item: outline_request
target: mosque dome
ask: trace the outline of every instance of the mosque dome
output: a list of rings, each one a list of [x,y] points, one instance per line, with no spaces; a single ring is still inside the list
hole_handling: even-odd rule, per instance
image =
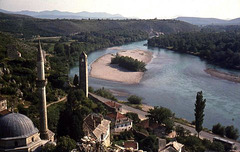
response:
[[[9,138],[15,138],[13,139],[20,138],[25,138],[30,136],[36,133],[38,133],[38,129],[34,126],[33,122],[26,116],[22,114],[16,113],[9,113],[9,114],[2,116],[0,116],[0,139]]]

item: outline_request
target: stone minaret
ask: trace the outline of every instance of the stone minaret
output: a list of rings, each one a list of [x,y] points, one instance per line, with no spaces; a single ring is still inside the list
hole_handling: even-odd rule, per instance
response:
[[[86,97],[88,97],[88,70],[87,59],[87,55],[83,52],[82,52],[79,58],[79,84],[80,90],[81,88],[84,92]]]
[[[40,135],[41,139],[45,140],[49,140],[48,128],[47,115],[46,98],[46,86],[47,82],[45,78],[45,73],[44,66],[45,58],[41,47],[40,40],[39,41],[38,51],[37,58],[37,83],[38,93],[40,100]]]

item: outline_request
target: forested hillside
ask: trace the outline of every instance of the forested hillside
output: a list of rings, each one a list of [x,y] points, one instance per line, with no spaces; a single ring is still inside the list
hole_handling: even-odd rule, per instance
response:
[[[8,14],[0,13],[0,30],[5,32],[9,32],[14,33],[19,35],[17,36],[26,38],[31,37],[34,35],[47,36],[52,36],[67,35],[74,34],[82,32],[101,31],[120,29],[129,30],[140,30],[145,32],[149,32],[153,31],[167,33],[165,34],[171,33],[186,32],[199,30],[198,27],[185,22],[174,20],[102,20],[98,19],[94,20],[89,20],[83,19],[85,20],[61,19],[56,19],[52,20],[48,19],[41,19],[33,18],[28,16]]]
[[[230,30],[227,32],[207,32],[185,33],[166,35],[162,36],[153,38],[148,40],[148,45],[163,48],[167,48],[179,52],[193,54],[201,57],[215,64],[225,67],[229,68],[240,69],[240,31],[235,28],[233,29],[235,30]]]

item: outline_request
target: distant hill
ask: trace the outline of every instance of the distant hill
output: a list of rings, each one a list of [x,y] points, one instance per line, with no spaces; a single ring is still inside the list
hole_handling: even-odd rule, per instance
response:
[[[0,30],[4,32],[8,32],[12,33],[17,34],[22,37],[31,37],[34,35],[47,36],[51,36],[68,35],[83,32],[97,31],[108,30],[120,29],[129,30],[139,30],[150,33],[157,32],[161,32],[167,34],[169,33],[188,32],[199,30],[197,26],[184,22],[175,20],[138,20],[134,19],[118,20],[112,20],[104,19],[106,20],[94,19],[89,20],[87,19],[78,20],[72,19],[40,19],[22,15],[18,15],[10,14],[0,13]]]
[[[240,18],[238,18],[230,20],[225,20],[214,18],[207,18],[191,17],[179,17],[175,19],[178,20],[182,21],[187,22],[194,25],[204,25],[202,26],[209,25],[240,25]]]
[[[87,12],[85,11],[76,13],[68,12],[62,12],[57,10],[49,11],[43,11],[39,12],[31,11],[23,11],[13,12],[0,9],[0,12],[10,14],[17,14],[26,15],[37,18],[48,19],[89,19],[87,18],[96,19],[125,19],[127,18],[119,14],[111,14],[103,12]]]

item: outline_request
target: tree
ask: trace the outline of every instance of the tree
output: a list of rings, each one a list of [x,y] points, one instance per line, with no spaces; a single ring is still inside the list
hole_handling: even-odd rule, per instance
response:
[[[225,128],[223,125],[222,127],[220,123],[217,124],[212,127],[212,132],[215,134],[219,135],[223,137],[225,134]]]
[[[94,112],[102,113],[102,111],[97,104],[93,103],[93,101],[85,97],[84,93],[82,90],[76,89],[71,89],[67,97],[67,103],[66,101],[65,106],[66,108],[62,111],[61,111],[59,119],[58,124],[57,130],[58,136],[69,136],[73,139],[77,141],[78,141],[82,138],[84,134],[82,126],[83,124],[83,120],[89,113]]]
[[[75,74],[73,81],[73,84],[76,86],[78,86],[78,75]]]
[[[184,128],[182,126],[178,125],[176,126],[176,130],[177,136],[185,137],[183,136],[185,136],[185,132],[186,132]]]
[[[128,118],[132,119],[134,124],[136,124],[140,122],[140,120],[137,113],[127,112],[126,115]]]
[[[41,148],[41,152],[55,152],[56,150],[56,146],[52,144],[48,143],[46,144]]]
[[[57,143],[57,152],[69,152],[75,148],[76,148],[76,142],[68,136],[62,136],[64,137],[60,137]]]
[[[173,115],[171,111],[172,110],[167,109],[167,108],[155,106],[154,109],[151,109],[147,112],[150,114],[146,116],[150,119],[150,120],[159,124],[163,123],[165,120],[170,119],[170,117],[174,116]]]
[[[128,99],[128,101],[132,104],[141,104],[142,98],[135,95],[131,95]]]
[[[232,126],[227,126],[225,129],[226,138],[227,137],[235,140],[239,137],[239,133],[237,127],[235,130],[234,126],[230,125]]]
[[[225,152],[224,145],[222,143],[214,141],[210,146],[209,149],[214,151],[221,152]]]
[[[204,118],[204,111],[206,99],[203,99],[202,91],[201,91],[197,93],[195,107],[195,128],[198,133],[198,137],[199,137],[199,133],[201,132],[203,128],[202,126]]]
[[[156,136],[155,135],[151,135],[147,137],[141,140],[140,139],[139,146],[140,144],[140,149],[142,149],[149,152],[157,152],[158,150],[158,140]]]
[[[167,119],[162,122],[165,124],[166,132],[169,133],[173,130],[174,124],[173,120],[171,119]]]

